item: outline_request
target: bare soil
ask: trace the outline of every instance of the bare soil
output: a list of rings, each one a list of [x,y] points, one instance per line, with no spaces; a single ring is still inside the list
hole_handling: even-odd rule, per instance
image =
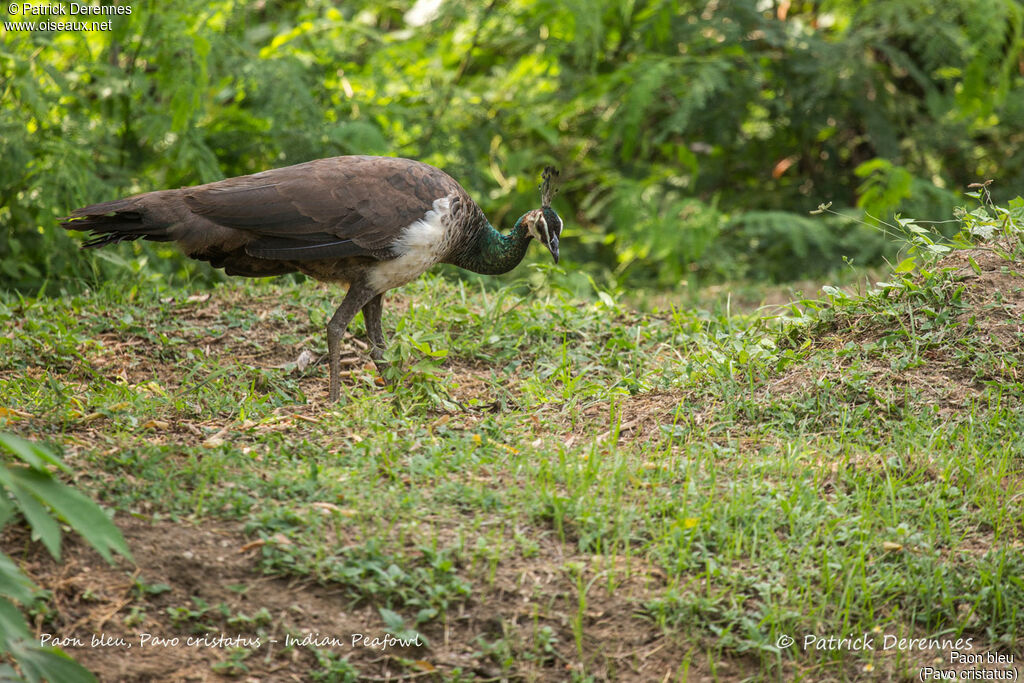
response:
[[[874,403],[882,412],[901,405],[909,395],[917,402],[933,406],[941,415],[950,416],[963,410],[979,397],[987,384],[1005,381],[1020,382],[1020,368],[1024,367],[1024,325],[1024,270],[989,247],[954,251],[933,266],[932,270],[947,269],[953,278],[949,287],[960,287],[963,308],[946,327],[940,342],[922,353],[925,362],[909,367],[893,367],[895,353],[879,353],[866,361],[858,359],[859,369],[867,372],[866,382],[860,390],[863,401]],[[838,322],[833,332],[820,335],[813,340],[814,346],[839,349],[851,344],[862,346],[878,342],[901,326],[913,330],[926,318],[882,321],[865,318]],[[844,360],[829,368],[797,365],[768,382],[762,389],[764,397],[794,395],[822,382],[839,383],[849,375],[850,360]],[[965,339],[979,356],[989,353],[995,361],[988,367],[971,366],[940,343]]]
[[[312,647],[300,643],[304,636],[339,639],[322,647],[350,660],[366,680],[405,680],[455,668],[476,679],[566,681],[578,661],[571,620],[577,612],[575,567],[587,582],[602,574],[583,611],[583,657],[590,669],[614,672],[616,681],[661,680],[674,674],[687,653],[682,646],[636,615],[638,602],[662,585],[661,573],[634,560],[628,568],[614,558],[573,554],[547,535],[537,536],[541,551],[530,558],[501,563],[491,581],[474,581],[474,595],[443,621],[422,628],[430,647],[403,647],[388,641],[384,623],[372,605],[353,605],[337,587],[264,575],[259,568],[260,546],[233,524],[203,526],[122,516],[117,520],[133,553],[135,565],[123,560],[111,567],[91,549],[71,538],[65,544],[63,561],[56,564],[23,527],[9,527],[0,544],[36,583],[52,593],[51,611],[37,615],[38,637],[78,638],[80,643],[62,642],[63,648],[104,681],[204,681],[211,680],[306,681],[317,662]],[[513,671],[503,671],[497,657],[484,654],[486,643],[504,639],[530,650],[547,628],[555,636],[547,657],[517,661]],[[193,622],[174,622],[167,609],[197,606],[196,598],[211,608]],[[257,614],[262,608],[270,612],[271,622],[260,627],[232,624],[227,617]],[[211,641],[220,635],[240,639],[234,652],[227,643]],[[615,577],[614,592],[602,588]],[[289,647],[286,636],[301,641]],[[233,652],[247,656],[232,660]]]
[[[567,681],[582,661],[588,672],[607,671],[609,681],[657,681],[677,679],[684,661],[686,681],[738,681],[758,676],[759,662],[740,658],[708,662],[704,645],[673,639],[637,613],[643,601],[665,587],[662,572],[634,558],[627,567],[620,558],[582,555],[544,529],[523,530],[538,542],[536,555],[499,563],[492,577],[471,577],[474,594],[445,617],[422,628],[430,647],[384,646],[385,627],[375,605],[353,604],[338,587],[265,575],[259,568],[261,546],[237,524],[162,520],[119,514],[116,519],[136,560],[111,566],[72,536],[65,541],[63,562],[55,563],[24,527],[7,525],[0,537],[0,550],[11,555],[35,582],[53,594],[50,610],[36,615],[37,635],[77,636],[83,643],[65,643],[63,648],[104,681],[308,681],[318,662],[312,647],[286,644],[286,637],[338,638],[338,644],[322,648],[350,661],[366,680],[439,680],[439,673],[461,670],[468,679]],[[1020,344],[1024,304],[1021,277],[994,253],[977,251],[952,253],[940,267],[954,268],[961,277],[970,308],[959,315],[958,323],[973,317],[979,343],[995,345],[1018,361],[1004,368],[1014,379],[1024,357]],[[272,299],[235,301],[228,297],[192,300],[178,311],[201,327],[220,316],[220,307],[243,306],[261,311],[258,344],[227,334],[200,342],[205,353],[232,362],[284,367],[295,364],[305,350],[320,346],[321,330],[310,324],[298,330],[303,340],[291,346],[275,341],[282,325],[270,311],[307,321],[307,312]],[[940,352],[923,365],[898,372],[880,358],[869,380],[882,400],[898,401],[904,389],[912,389],[945,411],[960,410],[980,391],[984,379]],[[109,352],[97,357],[95,369],[137,386],[162,373],[171,389],[177,380],[150,340],[113,333],[98,336]],[[714,420],[714,405],[694,405],[683,392],[641,394],[619,402],[620,432],[624,438],[650,438],[683,406],[698,419]],[[295,371],[310,402],[281,414],[280,429],[318,420],[326,402],[326,368],[315,364]],[[218,634],[254,638],[235,650],[206,643],[188,644],[189,625],[173,619],[168,609],[196,605],[195,598],[211,607],[197,622]],[[824,376],[838,381],[844,366],[824,370],[796,367],[769,381],[761,390],[775,396],[804,390]],[[225,435],[225,424],[183,421],[151,426],[153,440],[188,442]],[[456,401],[486,398],[485,369],[453,363]],[[594,430],[607,439],[607,404],[589,407],[586,425],[556,436],[569,443]],[[869,326],[843,329],[814,343],[839,346],[878,339],[886,330]],[[81,428],[68,435],[69,455],[101,444],[102,425],[83,418]],[[267,609],[271,621],[259,627],[228,622],[233,615],[252,615]],[[353,374],[367,367],[360,343],[352,341],[348,361]],[[585,583],[597,578],[581,616],[577,601],[579,576]],[[552,645],[543,657],[518,658],[516,653],[537,652],[536,642],[550,635]],[[180,639],[177,644],[142,644],[144,634]],[[514,652],[488,652],[489,642],[519,643]],[[66,374],[87,383],[90,374],[64,367]],[[108,646],[92,643],[94,634],[107,640]],[[355,643],[356,633],[377,639]],[[502,668],[502,656],[512,658],[511,668]],[[143,590],[164,584],[168,590]]]
[[[616,681],[644,681],[671,678],[687,658],[697,672],[704,657],[669,637],[637,612],[643,600],[663,587],[664,575],[634,559],[628,567],[615,558],[582,555],[544,528],[519,530],[537,542],[538,551],[529,558],[504,559],[490,576],[469,576],[474,594],[441,622],[420,627],[430,646],[406,648],[391,642],[376,605],[353,604],[340,587],[265,575],[260,568],[261,544],[245,534],[239,523],[173,521],[121,514],[115,518],[136,560],[111,566],[73,535],[66,536],[61,563],[55,562],[24,526],[7,525],[0,536],[0,550],[12,556],[36,584],[52,594],[50,608],[36,615],[36,636],[60,646],[104,681],[308,681],[318,665],[315,648],[348,660],[360,673],[360,680],[438,680],[440,673],[460,670],[471,680],[565,681],[585,662],[588,671],[611,671]],[[277,317],[308,320],[307,311],[271,298],[237,300],[229,289],[223,297],[199,295],[172,304],[203,353],[224,362],[291,369],[311,402],[280,411],[279,420],[261,423],[255,430],[295,430],[319,421],[328,405],[326,367],[310,350],[321,347],[322,330],[308,323],[284,327]],[[159,377],[152,391],[173,391],[185,379],[169,368],[158,344],[144,337],[113,331],[97,335],[103,351],[82,349],[90,367],[61,367],[70,384],[88,382],[93,370],[143,389]],[[151,444],[215,444],[251,427],[215,419],[185,419],[141,425]],[[78,475],[100,485],[113,475],[91,469],[75,456],[81,451],[104,451],[104,418],[83,405],[80,422],[65,436],[67,460],[84,469]],[[486,368],[452,363],[453,399],[460,402],[487,397]],[[249,335],[208,333],[211,325],[233,306],[257,312],[261,325]],[[364,382],[373,365],[366,361],[365,344],[350,336],[346,356],[349,376]],[[272,615],[268,625],[232,625],[230,617],[255,615],[263,608]],[[600,574],[582,615],[578,614],[578,581],[590,582]],[[169,610],[209,606],[200,618],[176,621]],[[754,664],[721,662],[718,670],[755,671]],[[538,637],[552,644],[542,656],[521,656],[534,650]],[[280,344],[278,334],[286,331],[303,337],[298,344]],[[487,645],[503,640],[512,650],[490,652]],[[204,641],[205,635],[241,639],[232,643]],[[472,413],[462,413],[449,426],[477,419]],[[573,621],[578,615],[582,636],[577,644]],[[314,361],[304,368],[298,361],[304,353]],[[321,642],[301,644],[307,634]]]

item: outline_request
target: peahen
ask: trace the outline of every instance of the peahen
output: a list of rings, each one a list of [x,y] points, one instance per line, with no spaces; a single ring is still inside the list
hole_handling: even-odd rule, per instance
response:
[[[65,229],[89,231],[92,237],[82,247],[98,247],[126,240],[174,241],[191,258],[203,260],[233,276],[264,277],[299,271],[316,279],[348,284],[347,294],[327,325],[331,401],[337,400],[340,392],[340,342],[352,318],[362,309],[375,363],[382,369],[385,341],[381,325],[382,296],[386,291],[409,282],[437,263],[448,263],[481,274],[502,274],[521,262],[531,237],[541,242],[558,262],[562,221],[550,205],[556,171],[548,167],[543,176],[541,208],[522,214],[508,234],[498,233],[460,184],[440,169],[414,160],[388,157],[339,156],[176,190],[156,191],[77,209],[61,223]]]

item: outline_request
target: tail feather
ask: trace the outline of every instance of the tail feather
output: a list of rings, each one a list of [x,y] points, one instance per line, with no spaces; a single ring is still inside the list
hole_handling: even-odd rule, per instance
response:
[[[134,196],[95,204],[74,210],[68,218],[73,218],[87,216],[92,216],[108,214],[131,209],[136,205],[138,197]]]
[[[61,219],[61,226],[67,230],[89,231],[92,238],[82,243],[82,248],[100,247],[124,241],[132,241],[141,238],[148,240],[165,242],[174,239],[169,235],[167,225],[155,224],[147,220],[143,213],[137,211],[135,197],[96,204],[75,210],[68,216]]]

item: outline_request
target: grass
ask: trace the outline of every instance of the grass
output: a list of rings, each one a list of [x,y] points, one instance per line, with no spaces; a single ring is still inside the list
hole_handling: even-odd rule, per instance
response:
[[[267,673],[284,657],[305,658],[310,680],[348,680],[397,672],[446,680],[511,677],[530,680],[687,679],[845,680],[911,676],[949,654],[949,647],[881,648],[882,638],[971,638],[972,648],[1024,656],[1024,503],[1022,286],[1019,255],[976,251],[949,265],[902,273],[862,293],[838,289],[773,313],[711,314],[676,306],[636,313],[605,293],[580,301],[555,288],[486,290],[434,276],[409,285],[385,306],[394,384],[380,388],[355,347],[340,403],[326,404],[326,368],[295,363],[303,349],[324,353],[322,327],[339,293],[311,283],[237,282],[203,293],[109,286],[56,298],[24,299],[6,295],[0,303],[0,428],[49,443],[77,469],[77,483],[125,519],[145,521],[126,537],[179,533],[188,540],[215,526],[245,551],[229,592],[183,586],[170,575],[134,581],[171,590],[134,590],[104,625],[105,632],[187,634],[197,631],[301,635],[311,622],[309,586],[349,621],[321,621],[321,627],[420,638],[423,648],[382,650],[308,647],[203,650],[198,664],[221,674]],[[805,637],[876,636],[875,652],[805,646]],[[66,606],[45,611],[43,626],[57,633],[89,608]],[[134,652],[72,652],[96,671]],[[171,553],[154,545],[146,572],[158,572]],[[23,539],[19,556],[28,561],[39,553]],[[783,635],[798,639],[791,648],[777,646]]]

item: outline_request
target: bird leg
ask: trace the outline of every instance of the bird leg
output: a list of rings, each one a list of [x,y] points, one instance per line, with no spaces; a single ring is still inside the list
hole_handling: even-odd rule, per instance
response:
[[[382,378],[385,370],[390,364],[383,359],[386,342],[382,329],[382,294],[378,294],[363,306],[364,321],[369,339],[371,343],[371,357],[375,364]]]
[[[377,299],[378,320],[377,325],[379,331],[379,313],[380,307],[379,296],[375,297],[373,293],[362,286],[357,284],[352,284],[343,301],[327,324],[327,334],[329,358],[330,387],[329,392],[329,400],[333,402],[337,401],[340,395],[340,349],[341,341],[348,326],[355,314],[372,299]]]

